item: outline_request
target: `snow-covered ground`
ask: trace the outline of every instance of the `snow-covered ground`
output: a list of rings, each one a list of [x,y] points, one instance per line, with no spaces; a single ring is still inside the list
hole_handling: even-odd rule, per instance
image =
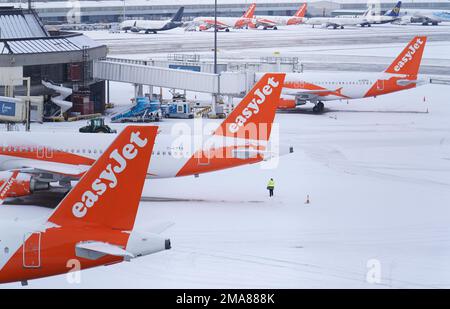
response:
[[[120,264],[83,271],[80,284],[69,284],[64,275],[31,281],[28,288],[330,288],[450,288],[450,123],[449,86],[427,85],[415,89],[369,99],[326,103],[327,112],[321,115],[312,114],[309,107],[294,113],[277,113],[276,120],[280,127],[280,139],[282,143],[294,145],[295,153],[281,158],[277,167],[268,169],[260,165],[252,165],[194,177],[146,181],[144,197],[177,198],[181,201],[159,201],[142,203],[138,216],[138,227],[156,221],[173,221],[175,225],[163,233],[172,239],[173,249]],[[84,123],[32,124],[35,131],[74,131]],[[17,207],[2,207],[2,216],[13,216],[13,209],[31,217],[48,214],[48,209]],[[115,101],[121,95],[125,100],[132,95],[132,87],[113,87],[112,97]],[[276,182],[275,198],[269,198],[265,184],[271,176]],[[434,54],[448,58],[450,45],[442,43]],[[169,131],[176,119],[159,123],[163,130]],[[20,287],[15,283],[0,286],[4,288]],[[381,274],[380,283],[372,274]],[[308,194],[311,204],[305,204]],[[395,56],[386,50],[386,55]],[[218,124],[221,120],[210,120]]]
[[[144,196],[178,198],[191,201],[142,203],[138,218],[138,226],[155,221],[172,221],[177,223],[164,233],[174,242],[172,250],[117,265],[83,271],[81,285],[71,285],[61,276],[32,281],[30,287],[62,288],[67,287],[212,288],[287,288],[340,287],[373,288],[377,287],[418,288],[450,287],[450,130],[448,98],[449,89],[444,86],[430,85],[409,91],[371,99],[351,101],[349,105],[339,102],[328,104],[329,112],[320,116],[303,112],[292,114],[278,114],[276,120],[280,126],[282,142],[294,145],[295,153],[282,158],[276,169],[263,169],[257,165],[186,178],[147,181]],[[371,284],[366,281],[367,272],[375,265],[374,259],[381,267],[381,284]],[[265,189],[266,183],[271,176],[276,180],[275,197],[270,200]],[[65,124],[45,124],[40,130],[49,130]],[[160,123],[168,131],[174,121]],[[305,204],[307,194],[311,200],[311,204]],[[44,213],[49,211],[41,208],[35,212]],[[1,287],[18,287],[17,283]],[[75,123],[66,129],[75,130]]]

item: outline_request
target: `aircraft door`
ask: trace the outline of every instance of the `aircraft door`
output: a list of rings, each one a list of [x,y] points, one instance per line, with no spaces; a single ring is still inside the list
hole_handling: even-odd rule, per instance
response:
[[[209,165],[210,163],[210,156],[208,152],[204,151],[199,151],[198,154],[198,165]]]
[[[377,90],[384,90],[384,80],[377,80]]]
[[[28,233],[24,235],[23,252],[23,266],[26,268],[39,268],[41,265],[41,251],[40,253],[41,245],[41,232],[35,232],[33,233]]]

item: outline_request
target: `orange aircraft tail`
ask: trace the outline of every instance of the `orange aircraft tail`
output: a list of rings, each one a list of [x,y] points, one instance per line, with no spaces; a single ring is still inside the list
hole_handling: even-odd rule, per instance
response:
[[[304,3],[295,14],[294,17],[304,17],[306,13],[307,5],[308,4]]]
[[[252,4],[251,4],[249,8],[247,10],[242,17],[243,18],[252,18],[254,17],[254,13],[256,9],[256,4],[254,3]]]
[[[274,121],[275,114],[280,97],[285,77],[285,73],[267,73],[261,78],[242,100],[239,104],[223,122],[215,132],[214,134],[230,137],[242,138],[256,140],[269,140],[273,121]]]
[[[114,141],[63,200],[51,215],[48,221],[60,226],[71,224],[100,225],[119,230],[132,230],[137,212],[157,132],[157,126],[128,126],[120,133]]]
[[[427,37],[423,36],[415,36],[409,43],[394,61],[385,71],[387,73],[397,74],[414,75],[418,74],[421,62],[424,49],[427,41]]]

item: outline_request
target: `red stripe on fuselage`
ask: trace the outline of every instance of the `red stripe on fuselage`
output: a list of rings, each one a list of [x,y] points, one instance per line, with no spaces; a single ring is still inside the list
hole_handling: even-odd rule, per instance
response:
[[[0,155],[9,156],[19,158],[36,160],[50,162],[67,164],[78,165],[91,165],[96,161],[94,159],[62,151],[51,149],[53,148],[45,147],[46,148],[33,146],[34,147],[26,146],[9,146],[5,147],[0,147]]]

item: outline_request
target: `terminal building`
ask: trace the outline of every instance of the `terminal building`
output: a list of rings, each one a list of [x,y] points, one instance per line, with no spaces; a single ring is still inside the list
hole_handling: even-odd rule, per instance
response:
[[[70,109],[75,112],[83,113],[90,112],[103,112],[105,103],[105,81],[93,79],[92,74],[93,61],[105,57],[107,53],[106,46],[98,43],[81,33],[57,32],[48,32],[41,22],[35,10],[29,8],[24,9],[9,7],[2,7],[0,13],[0,93],[11,97],[24,96],[29,88],[31,96],[41,96],[45,106],[44,114],[48,116],[57,115]],[[63,90],[58,93],[67,92],[66,96],[55,98],[55,86]],[[29,78],[30,87],[24,82]]]
[[[31,4],[45,24],[57,23],[69,23],[75,20],[79,23],[105,23],[118,22],[124,19],[165,19],[172,15],[181,6],[185,6],[185,20],[190,20],[199,16],[212,16],[214,11],[214,1],[208,0],[179,0],[175,1],[155,0],[102,0],[98,1],[86,0],[74,1],[49,0],[41,2],[37,1]],[[308,16],[314,16],[332,15],[334,10],[364,10],[368,3],[380,4],[381,10],[386,10],[391,8],[395,0],[265,0],[219,0],[218,5],[218,16],[241,16],[252,2],[257,4],[256,14],[263,15],[293,15],[304,2],[308,2]],[[435,9],[450,10],[450,2],[446,0],[404,0],[402,6],[406,8]],[[8,0],[0,0],[0,4],[5,3],[19,7],[24,4],[12,2]]]

